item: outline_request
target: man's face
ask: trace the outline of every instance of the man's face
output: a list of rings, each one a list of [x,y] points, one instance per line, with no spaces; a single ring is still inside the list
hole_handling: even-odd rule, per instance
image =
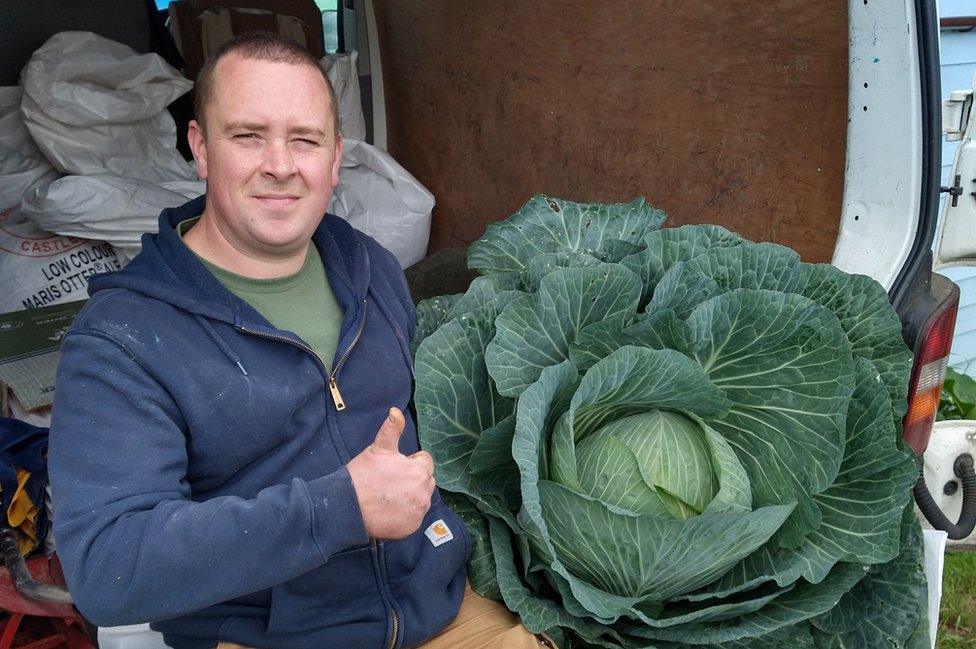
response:
[[[327,208],[338,177],[342,146],[334,131],[334,121],[325,83],[320,73],[309,66],[242,58],[232,53],[218,63],[211,100],[206,108],[205,133],[197,122],[191,122],[189,138],[200,177],[208,180],[206,214],[235,251],[252,258],[273,259],[288,257],[303,251]]]

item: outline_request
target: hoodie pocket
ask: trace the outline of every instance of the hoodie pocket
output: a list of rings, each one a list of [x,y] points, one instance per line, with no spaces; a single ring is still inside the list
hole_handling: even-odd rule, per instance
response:
[[[470,537],[462,520],[437,497],[418,532],[405,539],[385,542],[385,567],[401,620],[403,646],[415,646],[436,634],[456,616],[464,590],[466,562],[470,553]]]
[[[268,635],[290,634],[317,629],[328,629],[335,632],[336,638],[362,638],[362,646],[381,646],[386,634],[387,616],[377,585],[370,547],[365,545],[334,554],[325,565],[273,588],[268,627]]]
[[[470,553],[470,539],[467,529],[460,517],[436,496],[418,531],[405,539],[385,542],[387,576],[393,584],[417,574],[423,574],[425,581],[436,583],[439,575],[441,583],[449,582],[457,568],[465,563]]]

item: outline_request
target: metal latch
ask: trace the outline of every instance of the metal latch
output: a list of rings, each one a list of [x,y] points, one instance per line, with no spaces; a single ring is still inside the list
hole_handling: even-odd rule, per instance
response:
[[[943,131],[947,141],[958,141],[963,138],[969,121],[973,102],[973,89],[952,91],[948,100],[943,101],[942,117]]]
[[[957,174],[954,177],[954,184],[950,187],[944,186],[940,187],[940,193],[948,193],[951,197],[951,203],[952,207],[956,207],[958,204],[958,199],[963,193],[963,189],[960,184],[961,176]],[[970,195],[976,198],[976,192],[970,192]],[[976,183],[976,178],[971,182]]]
[[[962,195],[963,189],[960,184],[961,176],[957,174],[954,178],[954,184],[950,187],[943,186],[940,188],[940,192],[947,193],[951,196],[951,206],[956,207],[958,203],[958,197]]]

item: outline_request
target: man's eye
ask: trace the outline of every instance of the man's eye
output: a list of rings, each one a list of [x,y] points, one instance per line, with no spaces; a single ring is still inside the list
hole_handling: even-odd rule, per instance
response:
[[[300,144],[307,146],[317,146],[320,145],[318,141],[302,138],[295,140]]]
[[[258,134],[254,133],[242,133],[234,135],[234,139],[253,139],[258,137]]]

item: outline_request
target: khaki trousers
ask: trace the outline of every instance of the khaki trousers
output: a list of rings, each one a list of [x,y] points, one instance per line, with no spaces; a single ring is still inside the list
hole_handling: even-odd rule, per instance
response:
[[[452,623],[436,636],[423,645],[418,649],[556,649],[555,644],[547,638],[535,636],[522,626],[517,616],[508,611],[502,604],[479,596],[467,584],[459,612]],[[220,643],[216,649],[247,649],[236,644]]]

